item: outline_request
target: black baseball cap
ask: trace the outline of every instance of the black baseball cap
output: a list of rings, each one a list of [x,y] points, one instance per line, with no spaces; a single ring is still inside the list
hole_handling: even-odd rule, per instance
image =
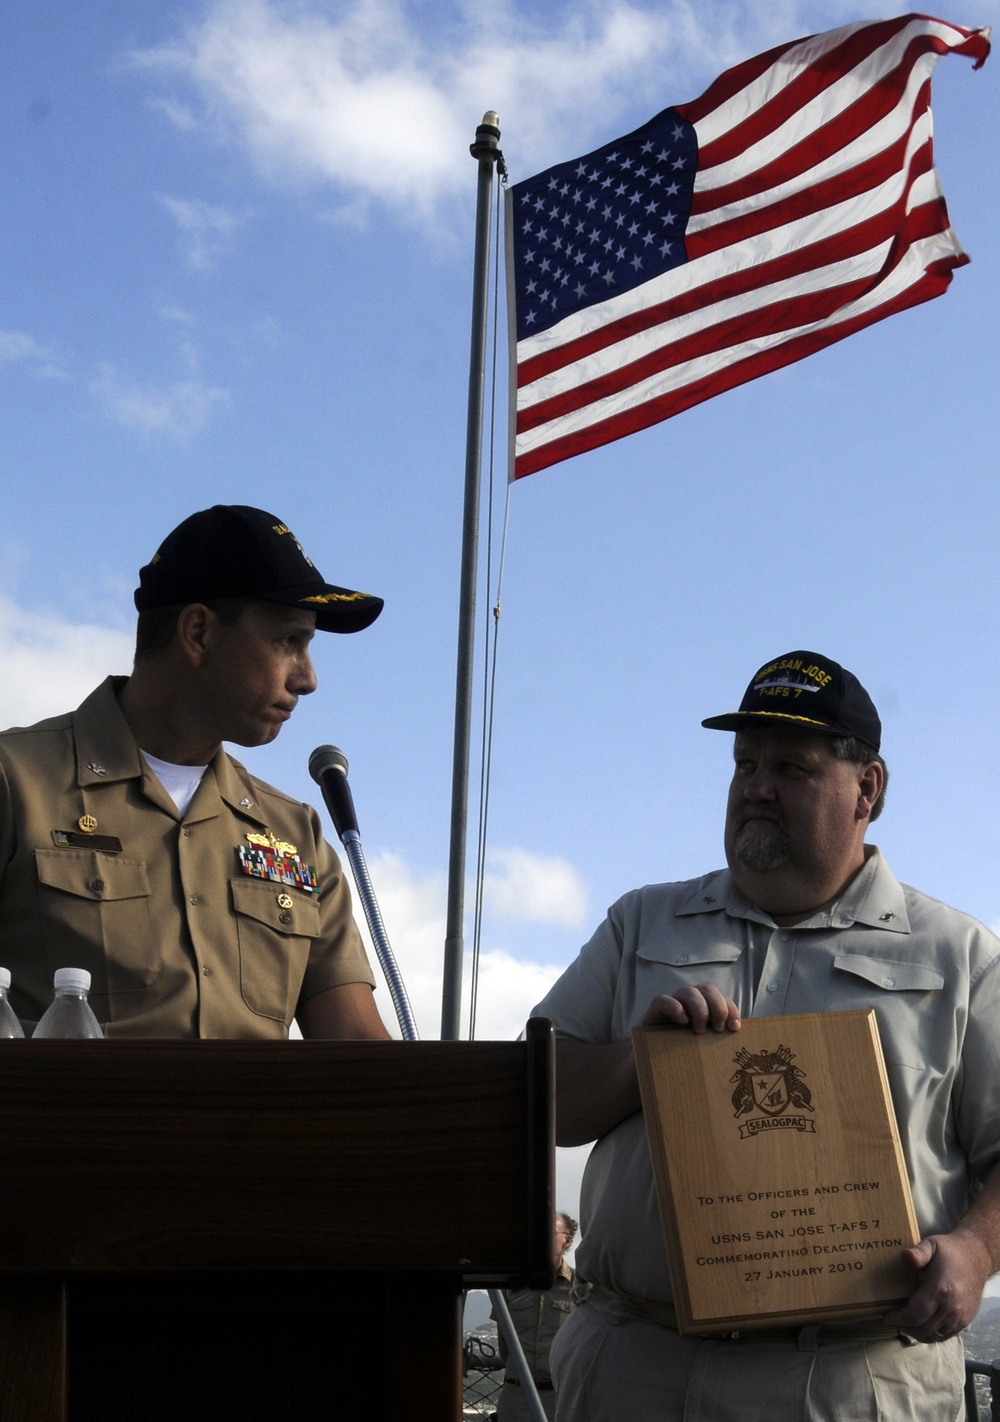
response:
[[[382,598],[329,584],[323,579],[289,528],[276,516],[251,506],[217,505],[189,516],[167,536],[149,563],[140,570],[140,584],[133,597],[139,611],[183,603],[206,601],[216,598],[248,596],[317,613],[317,629],[348,634],[367,628],[384,608]]]
[[[705,728],[734,731],[753,726],[783,723],[816,733],[859,739],[878,753],[881,739],[881,722],[870,696],[855,676],[832,660],[810,651],[794,651],[766,663],[759,669],[748,686],[738,711],[706,719],[701,723]]]

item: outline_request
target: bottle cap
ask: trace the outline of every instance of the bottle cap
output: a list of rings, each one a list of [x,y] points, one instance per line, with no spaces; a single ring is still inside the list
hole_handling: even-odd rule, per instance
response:
[[[89,992],[91,984],[91,973],[87,970],[69,967],[56,970],[54,976],[54,990],[62,990]]]
[[[9,989],[11,982],[11,973],[9,969],[0,967],[0,990],[4,990]]]

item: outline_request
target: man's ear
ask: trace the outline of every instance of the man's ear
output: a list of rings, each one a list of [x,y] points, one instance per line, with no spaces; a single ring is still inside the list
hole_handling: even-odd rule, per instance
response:
[[[176,632],[177,643],[182,655],[193,668],[202,665],[209,648],[218,619],[209,607],[199,603],[192,603],[184,606],[178,617]]]
[[[869,819],[872,811],[885,786],[885,775],[881,763],[877,761],[869,761],[859,768],[858,781],[858,819]]]

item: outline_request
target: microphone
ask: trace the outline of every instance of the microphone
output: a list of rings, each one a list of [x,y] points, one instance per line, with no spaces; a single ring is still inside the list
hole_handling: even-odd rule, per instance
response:
[[[320,787],[327,808],[351,866],[375,950],[387,984],[404,1040],[417,1041],[419,1036],[405,988],[392,952],[364,858],[352,793],[347,780],[348,764],[346,756],[337,748],[331,745],[316,747],[308,760],[309,774]]]
[[[346,756],[335,746],[324,745],[316,748],[311,754],[308,764],[309,773],[320,788],[340,840],[345,843],[348,835],[354,838],[360,838],[352,793],[347,778],[349,766]]]

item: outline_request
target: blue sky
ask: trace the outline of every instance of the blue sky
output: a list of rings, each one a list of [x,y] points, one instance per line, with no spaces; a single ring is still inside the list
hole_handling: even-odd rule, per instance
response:
[[[246,756],[258,774],[313,799],[305,764],[314,745],[332,740],[346,751],[375,885],[425,1036],[437,1035],[449,801],[475,178],[467,149],[484,109],[498,109],[512,181],[583,152],[696,95],[727,65],[784,40],[876,14],[848,2],[439,5],[206,0],[202,3],[14,0],[2,58],[0,412],[8,493],[0,536],[0,718],[7,725],[68,708],[108,670],[127,672],[135,572],[179,519],[213,502],[254,502],[288,521],[328,579],[383,594],[387,611],[367,634],[317,639],[321,686],[271,748]],[[614,898],[636,883],[696,874],[718,865],[730,740],[699,728],[702,716],[733,708],[762,660],[801,645],[837,658],[860,675],[881,708],[893,787],[877,836],[899,878],[998,924],[998,802],[995,410],[997,377],[999,71],[948,57],[933,80],[937,159],[955,231],[972,258],[946,296],[653,429],[523,480],[512,491],[500,648],[480,1035],[509,1035]],[[999,0],[945,17],[968,26],[995,22]]]

